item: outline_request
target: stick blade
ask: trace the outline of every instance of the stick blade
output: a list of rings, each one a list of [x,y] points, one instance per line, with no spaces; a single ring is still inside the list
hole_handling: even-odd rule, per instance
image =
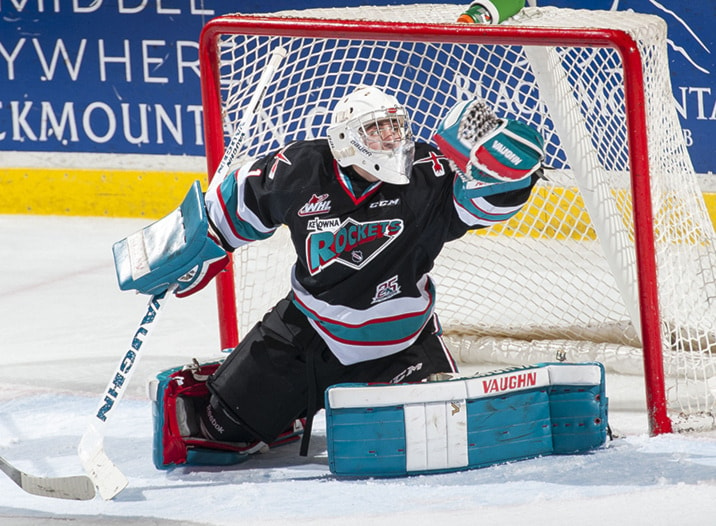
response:
[[[91,479],[87,476],[82,475],[65,477],[47,478],[28,475],[23,473],[21,479],[20,487],[27,492],[35,495],[56,498],[74,500],[92,500],[96,494],[95,486]]]
[[[96,494],[94,484],[90,478],[85,475],[64,477],[39,477],[26,474],[13,466],[0,457],[0,469],[23,490],[31,494],[48,497],[72,500],[90,500],[94,498]]]

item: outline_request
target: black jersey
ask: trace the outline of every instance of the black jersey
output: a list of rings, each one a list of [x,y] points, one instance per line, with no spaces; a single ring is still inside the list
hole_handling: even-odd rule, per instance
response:
[[[288,226],[297,257],[292,273],[291,283],[296,303],[341,362],[347,364],[381,357],[400,351],[413,343],[433,313],[435,302],[435,287],[428,274],[445,242],[458,238],[471,229],[486,227],[509,218],[519,210],[528,198],[537,175],[522,181],[488,186],[463,182],[451,169],[448,160],[436,149],[426,143],[417,143],[410,184],[394,185],[381,182],[369,183],[336,163],[325,139],[292,143],[275,153],[234,171],[208,193],[206,199],[209,216],[226,243],[233,248],[268,237],[281,225]]]

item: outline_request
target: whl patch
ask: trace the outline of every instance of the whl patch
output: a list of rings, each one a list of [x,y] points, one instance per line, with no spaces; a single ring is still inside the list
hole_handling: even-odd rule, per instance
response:
[[[319,196],[313,194],[309,201],[303,205],[298,212],[298,216],[302,217],[321,214],[329,213],[331,209],[331,202],[329,199],[329,194],[323,194]]]
[[[333,263],[339,263],[354,269],[361,269],[374,258],[399,236],[404,231],[404,222],[400,219],[385,220],[361,223],[348,219],[334,229],[311,232],[306,239],[306,259],[312,276]]]

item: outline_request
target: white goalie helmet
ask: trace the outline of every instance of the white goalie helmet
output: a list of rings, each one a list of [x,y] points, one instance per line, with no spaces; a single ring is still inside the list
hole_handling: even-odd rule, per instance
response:
[[[360,86],[353,92],[339,100],[332,113],[331,124],[327,131],[330,148],[335,159],[343,167],[358,166],[381,181],[393,184],[405,184],[409,183],[414,154],[414,143],[408,115],[406,110],[395,97],[386,94],[374,87]]]

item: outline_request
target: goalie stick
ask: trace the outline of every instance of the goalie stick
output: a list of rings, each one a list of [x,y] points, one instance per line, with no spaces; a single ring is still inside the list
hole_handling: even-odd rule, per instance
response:
[[[92,500],[95,496],[95,486],[93,482],[89,477],[84,475],[61,477],[51,477],[33,476],[23,472],[9,463],[4,458],[0,457],[0,470],[4,472],[10,479],[22,489],[28,493],[41,496],[73,500]]]
[[[225,149],[224,154],[210,182],[210,185],[220,184],[229,171],[230,166],[244,142],[246,138],[248,129],[257,113],[261,102],[271,80],[277,71],[280,64],[287,54],[287,50],[284,47],[280,46],[271,51],[271,55],[254,92],[252,96],[241,120],[235,130],[231,140]]]
[[[171,289],[149,299],[147,310],[131,341],[129,350],[123,355],[104,392],[96,413],[92,417],[81,439],[78,449],[78,453],[86,473],[96,486],[102,498],[106,500],[112,499],[128,485],[128,479],[106,454],[103,443],[106,423],[123,395],[140,357],[140,348],[144,347],[151,330],[156,323],[156,316],[173,291]],[[267,87],[287,53],[285,49],[279,46],[273,50],[244,114],[235,131],[212,180],[219,182],[228,172],[230,166],[246,138],[248,129],[257,113]]]
[[[78,448],[78,453],[85,472],[97,487],[102,498],[109,501],[127,486],[128,480],[106,454],[103,444],[106,424],[114,409],[124,394],[137,364],[141,349],[150,335],[167,297],[174,291],[170,288],[162,293],[151,297],[148,303],[146,311],[139,326],[133,336],[129,348],[122,357],[103,393],[102,398],[81,439]]]

